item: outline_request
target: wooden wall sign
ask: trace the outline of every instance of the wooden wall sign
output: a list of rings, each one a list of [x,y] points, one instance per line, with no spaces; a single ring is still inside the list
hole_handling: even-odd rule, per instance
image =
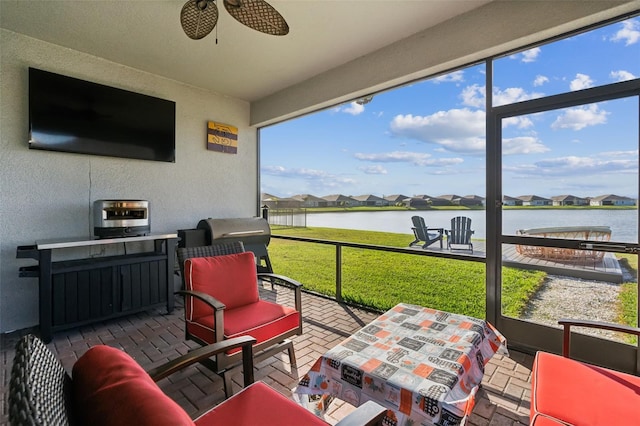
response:
[[[230,125],[208,121],[207,126],[207,149],[210,150],[225,153],[237,154],[237,147],[238,129],[235,127]]]

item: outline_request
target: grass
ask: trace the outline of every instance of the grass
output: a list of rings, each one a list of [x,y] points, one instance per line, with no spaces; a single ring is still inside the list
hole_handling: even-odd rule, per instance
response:
[[[438,309],[484,318],[486,297],[485,276],[485,267],[484,263],[358,249],[345,247],[342,252],[342,295],[345,300],[368,306],[382,311],[387,310],[400,302],[413,303]],[[280,274],[293,277],[304,284],[305,289],[335,297],[335,246],[276,239],[272,239],[269,246],[270,258],[275,270]],[[276,226],[271,228],[274,235],[288,235],[337,241],[401,247],[407,247],[410,236],[403,234],[323,228],[280,228]],[[546,276],[543,272],[503,267],[503,313],[516,318],[523,312],[531,295],[540,287]]]
[[[618,322],[624,324],[635,327],[638,327],[638,285],[637,281],[638,273],[638,256],[629,254],[617,254],[618,259],[622,266],[629,270],[636,278],[636,282],[624,282],[621,286],[619,297]],[[626,341],[634,345],[637,341],[637,336],[626,335]]]

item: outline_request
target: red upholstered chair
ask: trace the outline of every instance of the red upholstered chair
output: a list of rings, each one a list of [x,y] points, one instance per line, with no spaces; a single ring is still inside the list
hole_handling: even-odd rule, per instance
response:
[[[186,338],[204,345],[223,341],[238,336],[253,336],[256,340],[253,350],[255,359],[259,360],[287,349],[292,367],[296,366],[295,353],[290,337],[302,334],[301,299],[301,284],[289,278],[269,273],[257,273],[254,255],[250,252],[244,252],[229,254],[229,247],[217,246],[178,249],[178,258],[183,260],[184,291],[179,292],[185,295],[185,308]],[[230,369],[239,364],[242,357],[238,349],[221,354],[202,363],[224,378],[225,394],[229,397],[232,393]],[[273,283],[274,278],[278,283],[294,290],[294,307],[286,306],[259,298],[258,279],[267,278]],[[222,252],[222,255],[213,255],[212,252]]]
[[[253,383],[252,346],[256,340],[247,336],[200,348],[147,372],[132,358],[121,350],[103,345],[93,346],[74,364],[71,377],[44,343],[33,335],[27,335],[18,342],[11,374],[9,397],[9,419],[12,426],[57,425],[126,426],[180,426],[184,425],[211,426],[215,425],[254,426],[286,426],[315,425],[328,426],[326,422],[262,382]],[[244,356],[244,390],[209,410],[194,420],[159,388],[155,382],[202,359],[233,348],[240,348]],[[339,422],[339,426],[380,425],[386,409],[374,403],[367,403]]]
[[[640,377],[580,362],[569,358],[570,346],[570,326],[589,327],[633,334],[640,337],[640,329],[614,324],[591,321],[573,320],[559,320],[564,327],[563,356],[542,352],[536,354],[532,371],[532,387],[530,417],[530,426],[580,425],[585,426],[608,425],[634,425],[640,423]]]

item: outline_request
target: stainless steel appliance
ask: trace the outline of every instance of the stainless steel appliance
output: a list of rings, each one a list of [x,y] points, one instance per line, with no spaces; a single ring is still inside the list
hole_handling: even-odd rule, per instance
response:
[[[150,235],[149,202],[144,200],[96,200],[94,203],[94,236],[101,238],[108,238]]]

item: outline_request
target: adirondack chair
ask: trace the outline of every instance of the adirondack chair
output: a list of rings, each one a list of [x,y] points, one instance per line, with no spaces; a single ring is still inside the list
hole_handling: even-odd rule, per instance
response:
[[[414,234],[415,240],[408,245],[411,247],[423,241],[422,248],[425,248],[439,240],[441,249],[443,246],[442,240],[443,238],[443,229],[439,228],[428,228],[425,223],[424,219],[420,216],[412,216],[412,222],[414,226],[412,228]],[[428,232],[430,231],[436,231],[434,232]]]
[[[474,232],[471,228],[471,218],[459,216],[451,219],[451,229],[445,231],[447,238],[447,248],[450,250],[460,249],[461,250],[470,250],[473,254],[473,245],[471,242],[471,237]],[[463,248],[457,247],[451,247],[454,246],[464,246]]]

